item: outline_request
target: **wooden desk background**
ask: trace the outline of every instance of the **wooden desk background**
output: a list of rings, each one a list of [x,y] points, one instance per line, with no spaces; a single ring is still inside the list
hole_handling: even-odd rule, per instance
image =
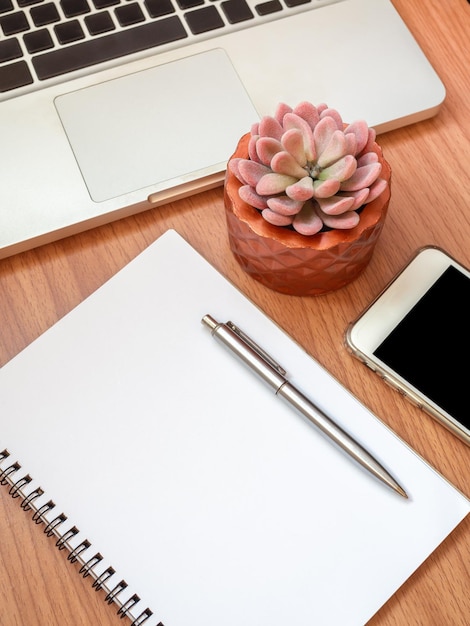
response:
[[[426,244],[439,244],[470,267],[470,37],[470,4],[465,0],[392,0],[446,85],[448,97],[440,114],[434,119],[382,135],[380,140],[393,171],[392,199],[388,220],[372,262],[358,281],[338,292],[323,297],[303,299],[280,296],[255,283],[242,272],[230,254],[226,240],[221,188],[1,261],[0,264],[0,367],[119,270],[168,228],[175,228],[204,256],[254,300],[344,384],[443,475],[470,497],[470,449],[411,405],[345,351],[342,336],[347,325],[419,247]],[[104,594],[93,592],[89,578],[84,580],[53,543],[8,494],[7,488],[0,489],[0,626],[117,626],[120,622],[113,605],[103,603]],[[468,626],[470,622],[470,516],[371,620],[370,626]]]

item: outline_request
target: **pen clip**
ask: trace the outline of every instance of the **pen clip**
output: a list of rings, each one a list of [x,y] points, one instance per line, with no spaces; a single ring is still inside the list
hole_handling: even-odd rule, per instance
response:
[[[274,360],[271,356],[249,337],[238,327],[231,321],[227,321],[226,326],[230,328],[234,333],[252,349],[267,363],[273,368],[282,376],[286,376],[286,370]]]

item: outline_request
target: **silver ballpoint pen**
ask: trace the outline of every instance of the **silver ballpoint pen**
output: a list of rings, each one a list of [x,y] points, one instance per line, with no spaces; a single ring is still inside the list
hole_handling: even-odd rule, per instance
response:
[[[280,366],[262,349],[232,322],[220,323],[209,315],[205,315],[201,320],[211,331],[212,335],[228,348],[266,382],[275,391],[276,395],[283,397],[294,408],[307,418],[357,462],[377,478],[405,498],[408,497],[405,491],[378,461],[338,425],[287,380],[285,370]]]

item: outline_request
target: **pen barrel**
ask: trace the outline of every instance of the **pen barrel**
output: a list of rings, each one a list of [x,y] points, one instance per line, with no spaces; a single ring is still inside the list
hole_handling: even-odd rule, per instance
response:
[[[277,395],[284,398],[290,405],[296,409],[340,447],[350,456],[363,467],[374,475],[380,480],[402,495],[406,495],[403,490],[383,466],[373,457],[365,449],[337,424],[334,422],[297,389],[288,382],[285,382],[278,391]]]
[[[285,378],[273,367],[253,348],[238,336],[230,327],[225,324],[218,324],[212,325],[213,320],[207,315],[203,320],[211,329],[213,337],[224,345],[235,355],[252,370],[266,383],[277,392],[280,387],[285,383]]]
[[[338,445],[350,454],[353,453],[354,458],[358,459],[362,455],[369,455],[362,446],[355,441],[337,424],[317,407],[313,405],[311,401],[296,388],[288,382],[284,382],[286,383],[278,390],[277,395],[284,398],[290,405],[296,409]]]

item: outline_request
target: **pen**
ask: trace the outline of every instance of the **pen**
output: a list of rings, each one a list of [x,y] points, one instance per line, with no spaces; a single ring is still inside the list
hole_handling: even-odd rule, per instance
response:
[[[377,478],[403,497],[408,498],[405,491],[379,462],[356,441],[286,379],[286,371],[278,364],[261,348],[232,322],[220,323],[209,315],[205,315],[201,320],[211,331],[212,336],[217,339],[228,348],[257,374],[275,391],[276,395],[283,397],[294,408],[307,418],[357,462]]]

